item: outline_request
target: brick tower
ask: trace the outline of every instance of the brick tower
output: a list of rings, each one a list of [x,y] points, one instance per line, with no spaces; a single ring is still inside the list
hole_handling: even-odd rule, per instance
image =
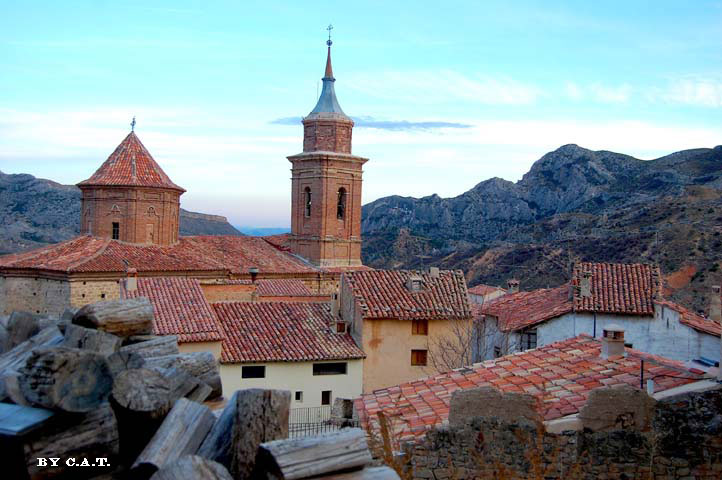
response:
[[[133,243],[165,245],[177,243],[179,234],[179,223],[180,195],[186,191],[172,182],[155,161],[132,130],[110,156],[91,177],[77,184],[82,193],[81,216],[81,233]]]
[[[335,95],[331,58],[331,42],[329,38],[327,59],[322,91],[315,108],[303,120],[304,130],[303,153],[287,157],[292,164],[292,221],[291,244],[293,251],[319,267],[361,266],[361,204],[362,166],[368,159],[352,155],[352,130],[354,123],[342,110]]]

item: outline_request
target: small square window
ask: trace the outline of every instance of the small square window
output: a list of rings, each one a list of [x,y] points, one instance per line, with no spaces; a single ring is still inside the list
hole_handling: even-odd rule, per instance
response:
[[[425,320],[412,320],[412,335],[428,335],[428,321],[424,319]]]
[[[411,366],[427,366],[427,350],[411,350]]]
[[[347,324],[344,322],[337,322],[336,325],[336,332],[339,333],[346,333],[347,329]]]
[[[497,358],[501,356],[501,348],[497,346],[495,346],[494,349],[494,358]]]
[[[303,392],[301,391],[296,391],[295,394],[295,401],[302,403],[303,401]]]
[[[322,391],[321,394],[321,405],[330,405],[331,403],[331,399],[332,391]]]
[[[250,379],[253,378],[265,378],[265,366],[243,366],[242,368],[241,377]]]

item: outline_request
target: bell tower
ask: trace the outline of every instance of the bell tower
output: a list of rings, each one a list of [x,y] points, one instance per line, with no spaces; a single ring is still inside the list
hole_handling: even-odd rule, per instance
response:
[[[328,51],[322,91],[315,108],[302,121],[304,128],[303,153],[287,157],[292,164],[292,220],[291,247],[294,252],[320,267],[361,266],[361,204],[362,166],[368,159],[352,155],[352,131],[354,123],[342,110],[337,100],[334,88],[335,79],[332,70],[330,29],[329,25]]]

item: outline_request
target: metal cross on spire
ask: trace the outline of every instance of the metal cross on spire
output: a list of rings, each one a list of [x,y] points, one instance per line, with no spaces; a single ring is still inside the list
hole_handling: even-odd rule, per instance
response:
[[[334,26],[333,28],[332,24],[329,24],[327,28],[326,28],[328,32],[328,38],[327,42],[326,42],[329,47],[332,45],[331,34],[331,30],[333,30]]]
[[[136,118],[134,115],[131,123],[130,124],[132,133],[134,130],[134,128],[136,124]]]

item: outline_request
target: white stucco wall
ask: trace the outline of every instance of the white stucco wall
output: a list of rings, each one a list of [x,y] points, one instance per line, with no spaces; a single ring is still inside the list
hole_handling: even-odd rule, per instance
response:
[[[363,359],[342,360],[330,362],[281,362],[234,364],[221,364],[220,370],[223,386],[224,396],[229,398],[237,389],[254,388],[263,388],[287,390],[291,391],[291,408],[321,407],[321,391],[331,390],[331,405],[335,398],[356,398],[362,394]],[[313,375],[312,364],[317,363],[335,363],[338,362],[347,362],[347,373],[343,375]],[[266,365],[265,378],[251,379],[240,378],[243,365]],[[295,394],[298,390],[303,392],[303,401],[298,403],[295,399]]]

